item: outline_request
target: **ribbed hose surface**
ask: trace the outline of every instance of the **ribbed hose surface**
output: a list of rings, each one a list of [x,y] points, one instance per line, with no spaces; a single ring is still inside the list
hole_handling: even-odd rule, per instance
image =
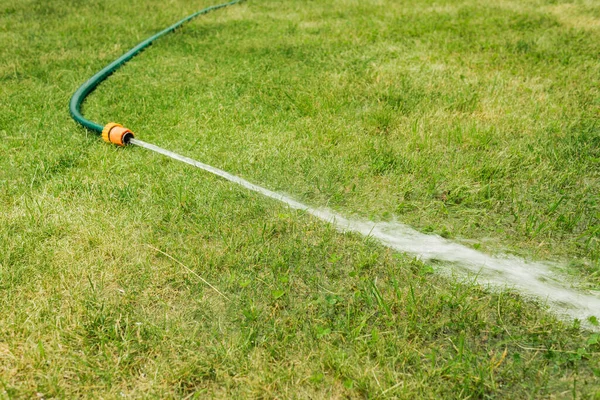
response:
[[[185,23],[196,17],[218,9],[239,3],[245,0],[234,0],[229,2],[208,7],[192,14],[163,30],[146,39],[98,72],[82,85],[77,90],[71,98],[69,105],[70,112],[73,119],[82,126],[98,133],[102,132],[103,126],[87,119],[81,114],[81,106],[86,97],[103,81],[119,68],[159,38],[175,30]]]

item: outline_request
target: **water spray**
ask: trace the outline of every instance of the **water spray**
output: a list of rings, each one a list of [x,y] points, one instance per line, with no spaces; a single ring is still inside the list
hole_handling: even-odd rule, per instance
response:
[[[396,251],[412,254],[426,261],[443,261],[447,265],[440,268],[441,272],[466,275],[475,274],[479,283],[504,288],[508,286],[524,294],[547,303],[561,317],[580,319],[589,329],[599,330],[599,327],[586,322],[600,316],[600,297],[596,294],[580,292],[570,286],[567,278],[556,272],[552,266],[545,263],[531,262],[515,257],[494,257],[436,235],[424,234],[404,224],[396,222],[375,223],[370,221],[360,221],[349,219],[327,208],[315,208],[304,204],[286,195],[272,191],[215,167],[200,162],[135,138],[133,132],[120,124],[111,122],[103,126],[87,119],[81,114],[81,106],[86,97],[103,81],[123,65],[153,43],[157,39],[174,31],[185,23],[200,15],[242,2],[244,0],[236,0],[225,3],[211,6],[192,14],[140,43],[104,68],[79,87],[70,100],[70,112],[74,120],[84,127],[101,135],[104,141],[120,146],[135,145],[206,171],[262,195],[282,202],[292,209],[300,210],[333,225],[340,231],[357,233],[361,235],[374,238],[384,245]]]

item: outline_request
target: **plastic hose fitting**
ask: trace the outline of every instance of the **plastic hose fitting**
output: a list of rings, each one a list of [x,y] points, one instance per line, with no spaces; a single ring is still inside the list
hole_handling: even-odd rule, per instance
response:
[[[121,146],[126,146],[130,139],[134,138],[134,134],[128,129],[117,123],[110,122],[104,127],[102,131],[102,138],[107,142],[115,144]]]

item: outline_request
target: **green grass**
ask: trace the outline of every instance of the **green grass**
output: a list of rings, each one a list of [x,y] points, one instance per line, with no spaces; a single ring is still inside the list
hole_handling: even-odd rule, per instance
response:
[[[470,283],[435,275],[431,266],[356,235],[338,233],[332,227],[207,174],[136,148],[113,148],[75,125],[66,111],[70,95],[85,79],[141,40],[210,1],[24,1],[0,3],[0,378],[0,398],[136,397],[387,398],[600,398],[600,337],[559,320],[536,303],[509,292],[493,293]],[[593,1],[334,1],[255,1],[204,16],[156,43],[103,84],[85,103],[85,114],[98,122],[121,121],[145,140],[198,159],[315,206],[328,206],[345,215],[381,220],[397,219],[418,229],[465,242],[489,253],[508,253],[569,264],[569,272],[596,289],[600,283],[600,7]]]

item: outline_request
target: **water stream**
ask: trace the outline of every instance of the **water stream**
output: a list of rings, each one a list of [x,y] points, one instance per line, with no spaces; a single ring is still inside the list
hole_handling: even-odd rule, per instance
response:
[[[130,143],[202,169],[270,198],[283,202],[293,209],[302,210],[319,219],[332,224],[340,231],[353,232],[376,239],[384,245],[397,251],[414,255],[425,261],[442,261],[442,272],[450,272],[467,276],[474,275],[478,283],[502,289],[509,288],[546,303],[561,318],[581,320],[583,325],[592,330],[600,329],[587,322],[590,317],[594,316],[600,320],[600,293],[586,293],[574,287],[574,282],[549,264],[541,262],[530,262],[514,256],[492,256],[436,235],[422,233],[404,224],[396,222],[374,222],[349,219],[327,208],[313,208],[295,200],[289,196],[266,189],[227,172],[151,144],[132,138]]]

